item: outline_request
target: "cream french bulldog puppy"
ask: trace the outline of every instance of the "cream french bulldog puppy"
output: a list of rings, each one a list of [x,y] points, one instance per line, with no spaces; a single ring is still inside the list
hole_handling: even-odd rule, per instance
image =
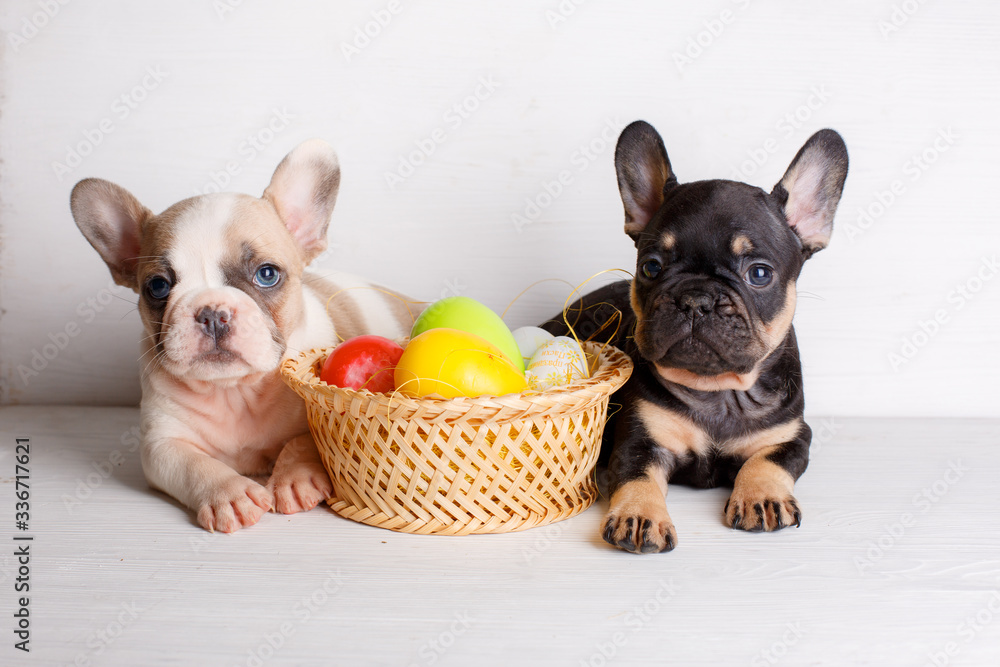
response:
[[[340,171],[336,153],[322,140],[310,140],[297,147],[281,162],[261,198],[235,193],[208,194],[183,200],[156,216],[123,188],[102,179],[84,179],[73,188],[70,207],[78,227],[107,264],[115,281],[139,293],[138,309],[146,332],[142,344],[142,467],[150,485],[169,494],[196,512],[200,526],[228,533],[255,524],[268,509],[288,514],[310,509],[332,494],[332,486],[308,429],[303,401],[282,382],[277,368],[285,357],[364,333],[396,338],[406,335],[419,308],[408,307],[404,300],[376,289],[349,289],[371,285],[347,274],[317,276],[304,272],[305,266],[325,249],[328,224],[339,190]],[[250,478],[269,476],[266,486]]]

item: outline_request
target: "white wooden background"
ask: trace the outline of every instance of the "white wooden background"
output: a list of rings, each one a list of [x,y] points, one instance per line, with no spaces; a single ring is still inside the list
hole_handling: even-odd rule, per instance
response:
[[[4,41],[0,111],[0,402],[135,404],[139,323],[131,294],[108,289],[109,274],[70,220],[67,194],[78,179],[94,175],[117,181],[156,211],[209,186],[230,165],[238,172],[224,188],[259,193],[282,156],[300,140],[324,137],[340,151],[344,180],[331,234],[332,248],[317,266],[353,271],[429,300],[460,292],[501,310],[524,288],[546,278],[578,284],[599,270],[634,266],[612,167],[613,141],[622,125],[642,117],[660,129],[681,180],[738,176],[769,189],[810,133],[827,125],[841,131],[850,149],[851,167],[832,245],[805,268],[797,323],[807,378],[810,411],[834,414],[1000,416],[994,383],[1000,369],[1000,287],[995,265],[1000,236],[994,200],[996,185],[1000,4],[989,2],[854,1],[833,3],[746,0],[606,2],[508,0],[502,3],[376,1],[263,3],[228,0],[159,3],[8,0],[0,10]],[[507,314],[510,325],[536,322],[560,307],[569,287],[548,281],[529,292]],[[433,151],[403,182],[389,188],[386,176],[430,137]],[[570,184],[549,202],[544,187],[566,169]],[[528,199],[543,204],[527,225],[515,226],[514,214],[529,216]],[[344,48],[366,30],[374,34],[354,52]],[[893,365],[891,354],[913,356]]]

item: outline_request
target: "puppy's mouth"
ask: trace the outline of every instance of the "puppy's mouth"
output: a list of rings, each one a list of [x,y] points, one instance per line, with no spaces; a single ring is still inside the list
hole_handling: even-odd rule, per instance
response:
[[[285,349],[284,340],[274,322],[248,294],[234,287],[206,289],[179,296],[177,301],[169,305],[162,315],[150,314],[159,321],[147,320],[147,327],[157,338],[154,368],[159,366],[169,375],[181,380],[204,381],[232,381],[272,372],[277,369]]]
[[[238,353],[231,350],[217,347],[217,348],[201,353],[192,360],[192,365],[197,364],[203,364],[215,366],[226,365],[237,363],[246,364],[245,359]]]
[[[754,363],[747,360],[729,360],[715,348],[710,341],[692,333],[670,346],[665,354],[656,361],[657,366],[687,370],[698,375],[707,376],[712,376],[727,372],[744,373],[753,368]]]
[[[171,346],[173,352],[164,355],[162,365],[167,372],[179,378],[202,381],[233,380],[270,369],[265,367],[275,354],[268,355],[267,359],[248,356],[247,351],[235,346],[242,341],[232,340],[212,341],[199,334],[198,338],[193,336],[187,340],[187,349],[183,349],[175,343]]]
[[[695,317],[676,308],[669,301],[656,310],[637,331],[636,338],[641,355],[659,367],[685,370],[700,376],[714,376],[727,373],[745,374],[753,370],[762,356],[763,349],[746,318],[735,312],[723,313],[708,313]]]

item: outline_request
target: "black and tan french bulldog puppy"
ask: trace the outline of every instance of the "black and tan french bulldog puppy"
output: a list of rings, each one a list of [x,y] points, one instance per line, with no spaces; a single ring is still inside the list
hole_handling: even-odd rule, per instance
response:
[[[405,301],[379,289],[353,289],[372,285],[346,273],[311,275],[304,268],[327,246],[327,229],[339,190],[340,168],[335,151],[322,140],[310,140],[297,147],[280,163],[261,198],[229,192],[188,198],[155,215],[122,187],[101,179],[86,179],[76,184],[71,197],[72,213],[79,228],[107,264],[115,281],[138,292],[138,308],[144,327],[142,363],[142,467],[150,485],[169,494],[193,510],[204,529],[230,532],[256,523],[267,510],[291,513],[310,509],[333,492],[307,424],[304,403],[281,380],[278,369],[282,360],[303,350],[336,344],[337,340],[371,332],[395,339],[408,333],[413,320]],[[255,481],[255,476],[268,476],[265,484]]]
[[[625,213],[625,231],[634,241],[638,252],[635,279],[611,284],[584,297],[569,309],[569,320],[582,338],[600,330],[618,309],[624,318],[595,335],[627,351],[636,365],[634,374],[613,401],[624,406],[608,425],[605,442],[614,441],[608,465],[611,503],[602,534],[607,543],[635,553],[670,551],[677,545],[677,535],[665,504],[668,482],[700,487],[733,486],[724,510],[725,525],[749,531],[772,531],[801,523],[801,511],[793,495],[793,484],[807,467],[811,430],[803,420],[803,382],[792,320],[796,302],[796,282],[804,261],[827,245],[848,169],[847,148],[838,133],[828,129],[816,133],[803,146],[771,193],[740,182],[712,180],[680,184],[676,177],[659,134],[648,124],[638,120],[623,130],[614,156]],[[561,315],[542,325],[554,334],[568,333]]]

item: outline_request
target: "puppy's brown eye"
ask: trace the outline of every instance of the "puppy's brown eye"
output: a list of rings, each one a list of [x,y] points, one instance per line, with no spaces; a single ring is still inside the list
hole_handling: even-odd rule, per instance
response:
[[[761,264],[754,264],[747,272],[745,276],[745,281],[752,286],[757,287],[764,287],[771,283],[773,277],[773,273],[769,266]]]
[[[658,260],[651,259],[644,262],[641,266],[641,271],[644,277],[648,279],[654,279],[659,275],[662,269],[662,266]]]

